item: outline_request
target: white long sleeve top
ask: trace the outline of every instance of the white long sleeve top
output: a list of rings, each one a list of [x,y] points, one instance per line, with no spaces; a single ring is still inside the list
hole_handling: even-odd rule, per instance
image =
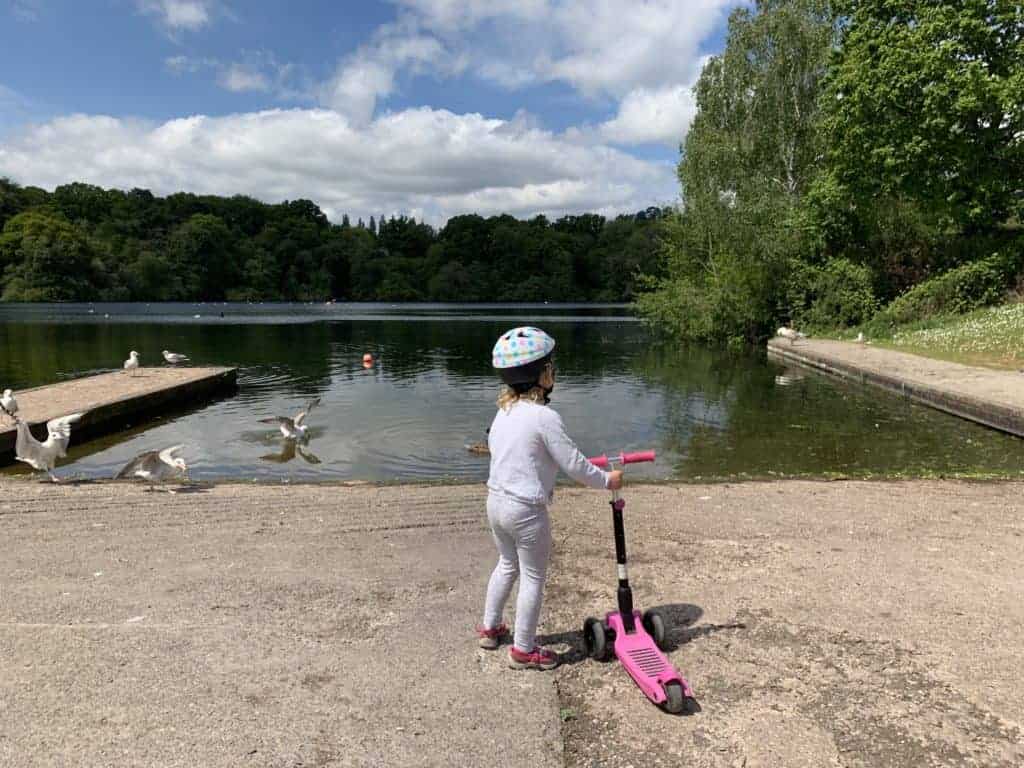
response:
[[[566,432],[563,422],[558,413],[546,406],[521,399],[506,410],[498,409],[489,431],[490,471],[487,486],[491,491],[531,505],[545,505],[551,502],[557,473],[559,467],[574,480],[593,488],[606,488],[609,474],[589,462]]]

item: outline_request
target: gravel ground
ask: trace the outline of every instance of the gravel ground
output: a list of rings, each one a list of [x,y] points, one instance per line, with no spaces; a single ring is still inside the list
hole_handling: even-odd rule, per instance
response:
[[[662,607],[672,618],[670,658],[692,684],[702,711],[690,717],[670,717],[648,704],[617,662],[602,664],[582,659],[578,635],[570,635],[586,614],[599,615],[616,604],[610,513],[593,494],[567,493],[557,511],[558,559],[548,588],[547,632],[562,635],[570,662],[558,673],[566,766],[1018,766],[1024,764],[1024,657],[1024,565],[1020,556],[1024,533],[1020,484],[929,482],[782,482],[702,486],[656,486],[631,489],[626,512],[627,540],[637,607]]]
[[[562,489],[554,508],[555,550],[541,630],[567,662],[555,674],[510,672],[501,653],[479,651],[471,634],[494,553],[485,527],[480,486],[196,486],[174,495],[104,482],[57,486],[30,481],[0,480],[0,766],[341,766],[386,765],[633,766],[1016,766],[1024,763],[1022,484],[930,482],[796,482],[630,487],[626,515],[632,577],[638,607],[662,606],[670,618],[671,658],[693,685],[701,710],[687,718],[666,715],[648,703],[617,664],[583,659],[578,631],[583,618],[614,607],[615,581],[610,519],[604,493]]]

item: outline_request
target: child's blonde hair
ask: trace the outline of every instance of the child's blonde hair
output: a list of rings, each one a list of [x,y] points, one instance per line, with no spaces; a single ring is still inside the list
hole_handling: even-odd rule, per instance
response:
[[[545,401],[545,390],[538,384],[527,391],[522,393],[517,392],[513,388],[508,386],[504,387],[497,399],[497,407],[501,410],[507,411],[512,405],[521,400],[525,400],[543,404]]]

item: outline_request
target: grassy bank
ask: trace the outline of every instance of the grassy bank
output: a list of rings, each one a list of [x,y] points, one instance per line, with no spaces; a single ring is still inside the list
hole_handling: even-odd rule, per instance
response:
[[[982,309],[961,315],[938,316],[899,326],[881,335],[873,334],[863,328],[847,329],[827,336],[852,341],[861,331],[872,344],[943,360],[1004,369],[1024,369],[1024,304],[1016,302]]]

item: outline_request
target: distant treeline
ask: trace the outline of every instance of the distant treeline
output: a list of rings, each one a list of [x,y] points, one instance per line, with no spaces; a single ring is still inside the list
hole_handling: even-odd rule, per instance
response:
[[[271,205],[244,196],[222,197],[179,193],[160,198],[141,188],[125,192],[75,182],[49,192],[0,179],[0,297],[5,301],[343,300],[366,301],[631,301],[639,272],[658,274],[657,225],[668,211],[657,208],[609,219],[593,214],[566,216],[553,222],[541,215],[526,221],[507,216],[459,215],[439,229],[405,216],[334,223],[310,200],[297,200]]]

